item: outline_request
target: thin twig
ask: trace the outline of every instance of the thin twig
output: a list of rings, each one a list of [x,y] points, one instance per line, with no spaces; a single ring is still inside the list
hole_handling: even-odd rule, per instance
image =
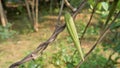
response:
[[[115,51],[113,51],[109,56],[109,57],[107,61],[104,66],[104,68],[106,68],[108,66],[108,62],[110,62],[112,57],[115,53]]]
[[[111,26],[117,18],[119,16],[120,12],[120,10],[116,15],[112,21],[107,27],[108,28],[104,29],[103,33],[102,33],[93,46],[90,50],[85,56],[84,58],[86,59],[84,61],[80,61],[80,62],[77,66],[76,68],[79,68],[81,64],[85,61],[86,61],[87,57],[88,59],[89,54],[91,54],[91,53],[95,48],[100,41],[104,38],[110,29]]]
[[[79,5],[79,7],[77,9],[73,14],[73,19],[75,19],[77,14],[79,13],[79,10],[81,10],[87,2],[89,0],[83,0]],[[81,9],[81,7],[82,7],[82,8]]]
[[[80,39],[80,43],[81,43],[87,30],[87,29],[91,22],[94,14],[96,10],[96,8],[100,0],[98,0],[95,5],[93,9],[89,20],[86,26],[82,35]]]
[[[60,24],[60,20],[62,13],[63,8],[64,4],[64,0],[62,0],[62,1],[59,13],[57,23],[58,27]]]
[[[73,13],[74,12],[76,11],[76,8],[73,7],[68,1],[69,0],[64,0],[67,7],[71,9]]]

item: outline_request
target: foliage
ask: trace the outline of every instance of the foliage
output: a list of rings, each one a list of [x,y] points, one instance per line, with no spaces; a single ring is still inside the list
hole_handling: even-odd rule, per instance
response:
[[[20,66],[19,68],[43,68],[44,66],[44,62],[45,64],[44,60],[46,60],[42,57],[40,57],[36,60],[33,60],[25,64]]]
[[[77,7],[81,2],[81,0],[68,0],[73,7],[77,8]]]
[[[82,21],[83,20],[79,20],[75,22],[76,24],[77,31],[79,34],[79,36],[80,38],[84,30],[86,25],[88,24]],[[99,34],[99,30],[101,29],[96,26],[92,25],[90,26],[89,26],[87,31],[86,32],[86,36],[90,35],[94,35],[94,36]],[[95,22],[95,24],[96,24],[96,23]]]
[[[71,46],[67,48],[65,48],[67,47],[61,44],[60,50],[52,55],[49,56],[53,56],[51,57],[53,58],[49,59],[50,65],[52,63],[55,67],[56,68],[62,68],[60,67],[69,68],[73,68],[79,63],[80,59],[78,52],[74,53],[74,52],[72,54],[67,51],[68,49],[72,51],[75,51],[75,47],[74,49],[73,46]],[[86,61],[86,62],[82,64],[80,68],[103,68],[106,62],[107,62],[106,58],[99,54],[98,53],[97,49],[95,52],[94,50],[94,54],[93,52],[90,57],[87,59],[90,61]],[[20,68],[29,68],[27,67],[32,68],[45,68],[44,65],[45,64],[46,64],[44,60],[46,59],[43,58],[44,56],[40,57],[38,57],[40,58],[34,61],[30,61],[30,62],[26,64],[21,66]]]
[[[115,22],[118,23],[116,25],[112,25],[111,28],[111,33],[108,35],[107,35],[102,44],[104,48],[104,51],[112,50],[113,53],[110,54],[108,61],[106,64],[106,67],[115,67],[115,66],[118,62],[118,61],[120,58],[119,56],[120,56],[120,41],[119,43],[120,39],[120,33],[118,28],[120,27],[119,23],[120,24],[119,22]],[[116,56],[114,56],[116,53],[119,54]],[[113,59],[113,55],[114,57]]]
[[[107,60],[106,58],[102,56],[97,54],[98,53],[94,53],[87,59],[90,61],[87,61],[80,66],[80,68],[103,68]]]
[[[5,27],[1,26],[0,27],[0,38],[3,39],[7,39],[13,37],[13,34],[14,36],[17,32],[11,29],[12,24],[8,23],[7,24]]]
[[[102,46],[104,47],[104,51],[107,51],[112,50],[112,52],[109,57],[107,62],[106,63],[105,67],[110,67],[111,68],[115,67],[116,63],[117,65],[117,60],[119,60],[120,59],[119,56],[120,55],[114,56],[117,52],[117,54],[120,54],[119,47],[120,49],[120,42],[119,44],[120,38],[119,40],[120,36],[119,29],[120,31],[119,26],[120,28],[120,17],[118,17],[114,23],[110,26],[110,32],[109,33],[102,42]],[[100,19],[99,19],[102,24],[101,26],[103,26],[105,24],[104,28],[105,26],[106,28],[106,24],[110,24],[108,23],[111,22],[115,16],[116,12],[117,14],[119,10],[120,12],[119,4],[120,6],[120,1],[119,0],[115,0],[117,1],[114,1],[110,3],[109,1],[107,2],[108,1],[103,1],[98,4],[97,8],[96,13],[99,14]],[[93,3],[89,2],[92,4],[90,4],[92,9],[93,9],[93,4],[95,3],[91,2]],[[113,60],[113,55],[114,57],[114,58]]]

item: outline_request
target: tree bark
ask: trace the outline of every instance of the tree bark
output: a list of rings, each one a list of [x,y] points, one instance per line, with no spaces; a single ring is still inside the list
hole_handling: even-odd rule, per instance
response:
[[[52,15],[53,5],[53,0],[50,0],[50,9],[49,11]]]
[[[27,1],[29,0],[25,0],[25,2],[28,13],[30,20],[32,23],[32,25],[35,31],[38,32],[38,0],[30,0],[30,2]],[[30,9],[31,7],[31,11]]]
[[[28,0],[25,0],[25,4],[27,9],[28,15],[31,23],[33,23],[33,20],[30,9],[30,4],[29,6]]]
[[[38,24],[36,20],[36,13],[35,8],[36,10],[36,6],[35,3],[36,5],[36,0],[32,0],[32,6],[31,4],[32,9],[32,13],[33,21],[33,26],[35,31],[38,32]]]
[[[4,26],[5,28],[7,21],[8,23],[6,16],[5,17],[5,12],[4,12],[1,0],[0,1],[0,16],[3,28]]]
[[[38,31],[38,0],[36,0],[36,14],[35,21],[34,26],[35,24],[36,31]]]

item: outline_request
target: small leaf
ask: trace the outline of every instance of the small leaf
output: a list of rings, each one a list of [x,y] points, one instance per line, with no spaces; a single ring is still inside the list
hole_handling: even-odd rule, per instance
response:
[[[117,23],[113,23],[110,28],[112,29],[116,29],[120,27],[120,23],[118,21]]]
[[[120,8],[120,0],[119,1],[117,7],[119,10]]]
[[[108,4],[109,3],[105,2],[100,3],[102,4],[104,10],[107,11],[108,9]]]
[[[56,62],[57,65],[60,65],[60,61],[58,59]]]
[[[100,3],[98,3],[97,8],[99,10],[101,10],[102,6],[102,4]]]

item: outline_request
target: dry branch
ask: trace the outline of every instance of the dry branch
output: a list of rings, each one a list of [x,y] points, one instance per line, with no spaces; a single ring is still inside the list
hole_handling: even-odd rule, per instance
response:
[[[15,63],[12,64],[12,66],[11,64],[9,68],[16,68],[22,64],[28,61],[33,60],[37,57],[38,52],[41,53],[47,48],[49,44],[53,42],[61,32],[65,29],[66,25],[67,24],[62,24],[64,25],[59,26],[61,25],[56,25],[56,28],[53,33],[49,39],[42,43],[31,53],[21,60]],[[79,11],[81,11],[85,4],[86,4],[87,0],[85,0],[81,3],[82,5],[83,6],[80,5],[73,15],[72,17],[77,15]],[[58,18],[59,18],[61,14],[60,14]],[[63,3],[64,3],[64,2],[63,1]],[[61,13],[61,12],[60,11],[60,13]]]

